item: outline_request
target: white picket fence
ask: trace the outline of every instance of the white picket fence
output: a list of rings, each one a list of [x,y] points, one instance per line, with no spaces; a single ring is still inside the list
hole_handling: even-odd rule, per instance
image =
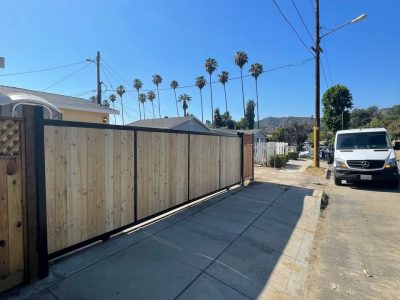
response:
[[[255,164],[264,165],[268,165],[269,159],[275,155],[287,155],[288,153],[288,145],[287,143],[279,142],[270,142],[266,143],[262,142],[259,142],[255,144],[254,151],[254,162]]]

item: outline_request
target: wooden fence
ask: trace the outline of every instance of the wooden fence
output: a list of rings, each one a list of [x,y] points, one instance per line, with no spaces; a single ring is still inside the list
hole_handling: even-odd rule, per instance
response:
[[[92,241],[97,238],[103,238],[117,231],[181,205],[241,182],[241,137],[208,135],[191,132],[178,132],[167,130],[158,130],[125,126],[99,125],[49,120],[44,120],[44,152],[46,187],[46,204],[48,253],[53,257]]]
[[[23,107],[23,118],[0,118],[0,292],[22,282],[33,282],[48,275],[48,260],[100,239],[107,239],[112,235],[124,229],[206,196],[241,183],[253,177],[253,158],[252,135],[231,136],[169,130],[51,120],[44,120],[42,107]]]
[[[249,134],[243,133],[242,137],[243,157],[243,162],[242,160],[243,168],[243,180],[249,180],[254,178],[254,157],[253,138],[254,138],[253,134]]]
[[[24,229],[24,223],[23,182],[21,152],[21,120],[14,118],[0,118],[0,292],[24,281]]]

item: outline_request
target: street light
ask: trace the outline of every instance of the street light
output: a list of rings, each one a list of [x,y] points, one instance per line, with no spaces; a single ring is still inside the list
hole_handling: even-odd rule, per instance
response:
[[[367,18],[368,16],[367,14],[363,14],[358,17],[349,21],[342,25],[336,28],[321,36],[320,39],[321,39],[334,32],[348,25],[350,25],[361,21]]]
[[[354,23],[359,22],[367,18],[368,16],[367,14],[363,14],[358,17],[350,21],[350,23]]]
[[[315,34],[315,47],[312,47],[312,49],[315,53],[315,115],[314,138],[314,167],[320,167],[319,153],[320,131],[320,54],[323,50],[321,49],[320,44],[321,39],[344,27],[361,21],[367,18],[367,14],[363,14],[356,18],[347,22],[344,24],[336,28],[321,36],[320,35],[319,12],[319,0],[316,0],[315,11],[315,19],[316,23]]]

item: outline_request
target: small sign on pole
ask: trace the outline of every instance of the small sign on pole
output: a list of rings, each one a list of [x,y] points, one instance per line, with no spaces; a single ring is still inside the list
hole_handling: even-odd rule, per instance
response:
[[[5,58],[4,57],[0,57],[0,68],[5,68]]]

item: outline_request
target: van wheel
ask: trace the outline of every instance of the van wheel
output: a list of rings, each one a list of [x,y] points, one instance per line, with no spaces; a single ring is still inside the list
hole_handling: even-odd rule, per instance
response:
[[[340,179],[335,176],[334,178],[334,182],[336,186],[342,186],[342,182],[341,179]]]
[[[397,179],[389,182],[389,187],[395,189],[397,189],[399,185],[399,180]]]

